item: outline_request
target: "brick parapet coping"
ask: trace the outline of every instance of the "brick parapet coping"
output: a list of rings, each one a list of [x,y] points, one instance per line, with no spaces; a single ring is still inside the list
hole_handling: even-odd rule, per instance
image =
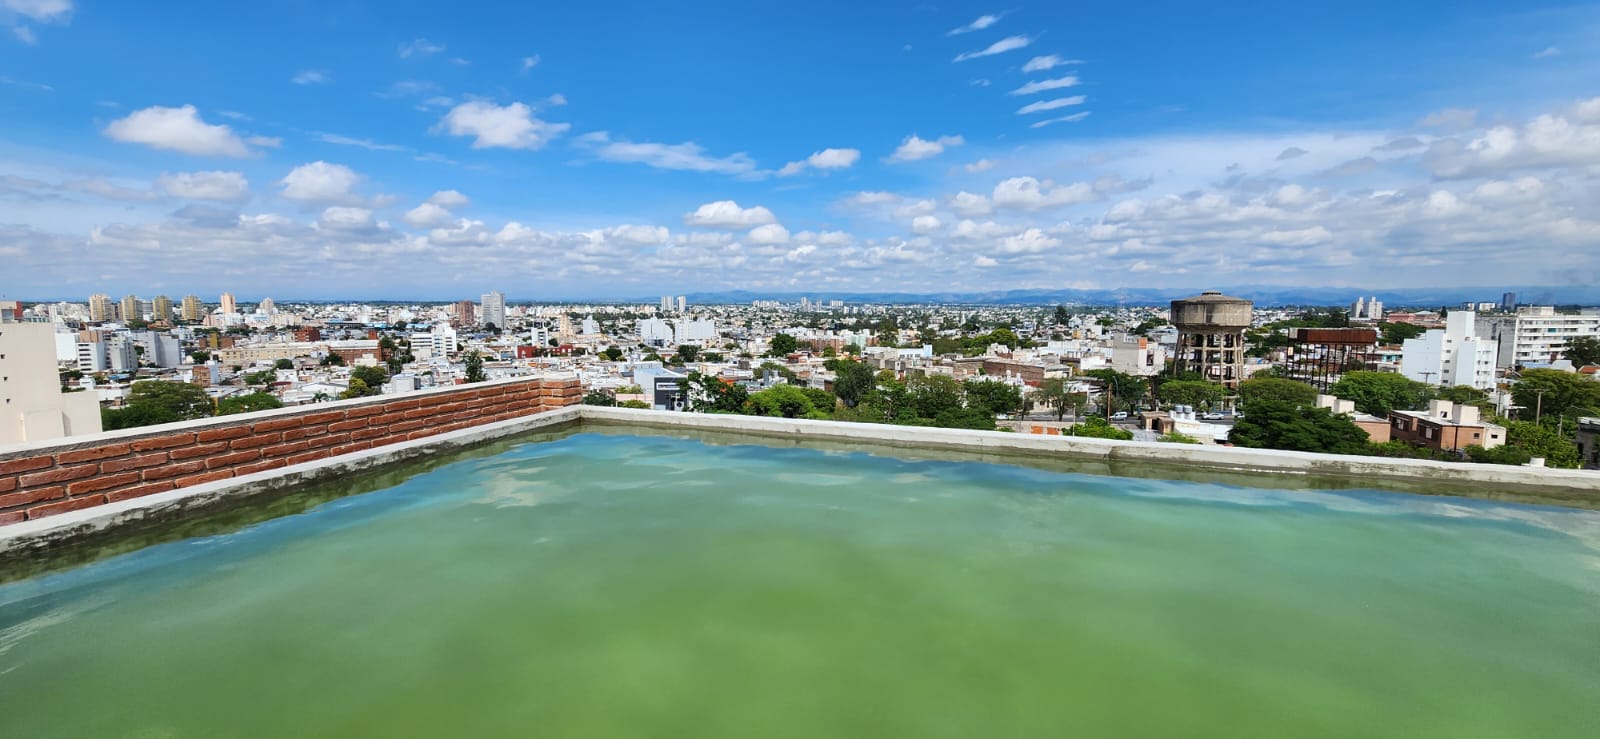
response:
[[[210,482],[371,449],[524,416],[579,403],[583,393],[578,379],[513,379],[203,419],[0,448],[0,526]]]

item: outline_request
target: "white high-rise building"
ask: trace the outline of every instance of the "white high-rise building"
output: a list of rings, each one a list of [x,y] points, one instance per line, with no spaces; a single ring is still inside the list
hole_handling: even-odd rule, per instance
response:
[[[686,312],[686,296],[677,296],[677,310],[680,314]]]
[[[497,291],[491,291],[481,296],[481,309],[479,315],[479,321],[483,324],[491,324],[503,330],[507,327],[505,302],[504,295]]]
[[[1510,317],[1491,317],[1486,322],[1485,333],[1498,341],[1501,366],[1519,366],[1551,362],[1563,357],[1567,344],[1571,339],[1582,336],[1600,338],[1600,310],[1588,309],[1578,313],[1558,313],[1552,306],[1522,306]]]
[[[0,325],[0,446],[97,433],[102,430],[98,399],[94,392],[60,392],[54,329],[49,324],[26,322]]]
[[[1401,373],[1407,378],[1432,385],[1447,387],[1466,385],[1482,390],[1492,390],[1495,386],[1495,372],[1499,347],[1494,340],[1474,335],[1475,313],[1470,311],[1452,311],[1446,318],[1446,328],[1429,330],[1420,337],[1405,340],[1402,347]]]
[[[447,323],[442,321],[434,324],[429,335],[431,357],[435,359],[443,359],[456,352],[457,340],[457,331]]]
[[[1381,321],[1383,318],[1384,304],[1374,296],[1369,299],[1359,297],[1352,306],[1348,317],[1352,321]]]
[[[671,311],[673,305],[671,296],[662,296],[660,302],[660,310],[663,312],[667,312]]]

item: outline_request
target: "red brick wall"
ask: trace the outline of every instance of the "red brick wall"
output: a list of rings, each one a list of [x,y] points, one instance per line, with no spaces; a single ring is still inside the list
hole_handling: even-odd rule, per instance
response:
[[[90,443],[65,439],[54,445],[0,453],[0,526],[246,474],[312,461],[527,415],[580,402],[583,389],[575,380],[534,380],[486,385],[464,385],[442,391],[375,397],[361,401],[305,406],[291,412],[273,411],[130,430]]]

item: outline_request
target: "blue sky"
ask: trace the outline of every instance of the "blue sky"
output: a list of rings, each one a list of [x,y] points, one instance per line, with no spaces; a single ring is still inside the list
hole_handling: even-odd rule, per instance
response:
[[[26,298],[231,291],[242,296],[455,298],[497,288],[516,298],[615,297],[730,289],[813,292],[1253,284],[1378,287],[1600,283],[1600,66],[1600,7],[1528,3],[1132,4],[1112,6],[873,3],[518,4],[389,2],[117,3],[88,0],[0,0],[0,268],[0,294]]]

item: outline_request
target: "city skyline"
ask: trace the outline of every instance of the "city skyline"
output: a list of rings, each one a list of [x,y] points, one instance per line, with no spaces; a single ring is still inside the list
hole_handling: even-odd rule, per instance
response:
[[[738,6],[516,9],[405,4],[203,9],[154,17],[133,6],[66,0],[44,4],[1,0],[0,109],[1,292],[13,297],[180,296],[219,284],[238,294],[312,300],[400,295],[440,301],[501,289],[512,299],[622,298],[732,290],[830,295],[1063,288],[1343,285],[1365,292],[1395,287],[1600,284],[1600,110],[1588,37],[1600,21],[1594,7],[1382,6],[1384,24],[1371,25],[1373,8],[1212,10],[1203,18],[1158,4],[1118,10],[972,4],[760,9]]]

